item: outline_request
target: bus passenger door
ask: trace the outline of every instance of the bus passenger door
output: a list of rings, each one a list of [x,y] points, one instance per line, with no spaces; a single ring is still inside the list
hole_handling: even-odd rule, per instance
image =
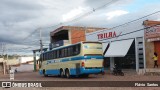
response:
[[[80,73],[80,63],[76,63],[76,74],[79,75]]]

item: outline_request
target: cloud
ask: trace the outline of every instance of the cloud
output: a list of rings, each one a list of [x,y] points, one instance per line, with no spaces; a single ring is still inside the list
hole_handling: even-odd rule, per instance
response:
[[[64,22],[69,21],[73,19],[81,14],[85,12],[86,9],[81,7],[79,7],[74,9],[73,9],[69,12],[63,15],[62,14],[62,18]]]
[[[116,11],[112,11],[107,13],[106,12],[107,20],[111,20],[113,18],[126,14],[130,13],[129,12],[122,10],[114,10]]]
[[[43,42],[47,44],[50,42],[50,38],[49,33],[59,27],[61,26],[58,26],[49,28],[45,28],[48,27],[53,26],[65,21],[68,21],[82,15],[87,12],[105,4],[111,1],[112,0],[33,0],[1,0],[0,7],[0,43],[4,42],[12,45],[8,46],[13,49],[12,43],[17,45],[13,48],[15,49],[21,49],[21,48],[33,46],[34,47],[29,49],[35,49],[39,48],[39,31],[38,29],[35,33],[24,40],[27,36],[31,34],[34,30],[40,27],[42,28],[42,36]],[[135,19],[151,13],[156,11],[160,9],[159,3],[155,4],[155,3],[150,2],[144,6],[143,5],[139,5],[140,9],[135,9],[137,5],[134,6],[133,0],[114,0],[117,1],[99,10],[97,10],[93,13],[75,22],[63,24],[66,25],[86,26],[97,27],[104,27],[109,28]],[[146,18],[147,19],[151,19],[155,20],[159,19],[159,14]],[[133,8],[131,8],[135,10],[134,12],[129,10],[129,6],[132,2],[133,3]]]
[[[44,43],[49,43],[50,36],[49,35],[50,31],[51,31],[57,28],[58,27],[47,28],[43,28],[44,27],[53,26],[61,22],[62,22],[62,15],[70,11],[71,9],[79,7],[79,5],[83,7],[83,6],[81,3],[84,1],[82,0],[74,2],[76,1],[74,0],[34,0],[34,2],[31,0],[13,0],[15,1],[9,0],[1,0],[0,6],[0,10],[1,14],[0,15],[0,43],[14,44],[18,44],[15,47],[18,49],[24,48],[23,45],[25,45],[25,47],[31,46],[35,46],[35,49],[39,48],[39,31],[37,31],[31,36],[24,40],[24,38],[25,38],[29,35],[36,29],[40,27],[42,27],[42,37]],[[8,47],[12,48],[12,44]],[[72,3],[72,5],[68,4],[65,3]]]

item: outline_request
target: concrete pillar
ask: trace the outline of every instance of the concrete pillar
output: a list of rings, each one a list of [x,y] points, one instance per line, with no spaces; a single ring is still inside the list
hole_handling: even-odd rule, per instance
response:
[[[110,57],[110,70],[113,71],[113,69],[115,66],[114,57]]]
[[[145,38],[143,36],[143,52],[144,64],[144,71],[146,71],[146,56],[145,43]]]
[[[137,38],[135,38],[135,51],[136,63],[136,70],[137,74],[139,70],[139,64],[138,57],[137,44]]]

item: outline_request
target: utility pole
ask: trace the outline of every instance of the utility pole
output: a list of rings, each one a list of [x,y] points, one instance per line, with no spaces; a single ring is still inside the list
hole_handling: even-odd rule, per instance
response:
[[[43,56],[42,58],[43,54],[42,56],[43,46],[42,41],[41,28],[39,28],[39,32],[40,40],[40,48],[41,60],[38,61],[40,67],[42,60]],[[36,51],[33,51],[34,56],[33,54],[34,60],[34,71],[38,70],[37,69],[37,65],[36,56]]]
[[[8,64],[8,46],[7,48],[8,44],[7,43],[6,50],[6,58]]]
[[[41,28],[39,29],[40,31],[40,53],[41,55],[43,50],[42,37]]]
[[[2,56],[4,61],[5,57],[4,54],[5,52],[6,44],[4,43],[2,43]],[[6,73],[6,69],[7,62],[3,63],[3,64],[4,76]],[[4,65],[5,63],[6,65]]]
[[[8,62],[8,46],[7,48],[8,44],[7,45],[5,44],[6,57],[6,66],[7,64],[6,68],[8,73],[9,73],[10,67],[8,64],[9,60]]]
[[[0,45],[1,56],[3,59],[3,46],[1,42]]]
[[[41,27],[40,30],[40,49],[41,61],[40,59],[39,64],[40,66],[43,60],[43,54],[42,56],[43,48],[42,40],[42,36]]]
[[[2,56],[4,60],[5,58],[4,54],[5,52],[5,43],[2,43]]]
[[[42,40],[42,36],[41,27],[40,29],[40,58],[39,63],[39,67],[40,69],[43,59],[43,54],[42,56],[43,48]]]

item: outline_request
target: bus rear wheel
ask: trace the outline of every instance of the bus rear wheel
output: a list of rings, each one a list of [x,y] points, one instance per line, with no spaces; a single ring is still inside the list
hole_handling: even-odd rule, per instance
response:
[[[64,72],[61,68],[60,71],[60,77],[64,77]]]
[[[70,78],[70,73],[68,69],[66,69],[65,72],[65,76],[66,78]]]

